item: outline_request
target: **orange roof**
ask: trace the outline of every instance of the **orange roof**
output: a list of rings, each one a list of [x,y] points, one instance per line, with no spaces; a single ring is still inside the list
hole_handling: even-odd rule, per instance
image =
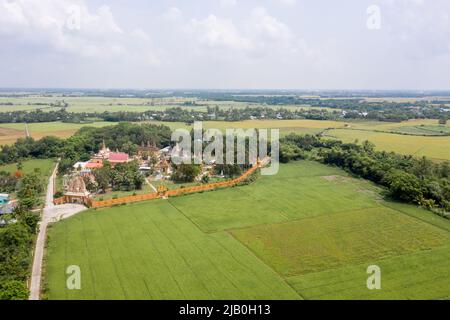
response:
[[[93,169],[102,168],[103,166],[103,164],[102,163],[88,162],[85,167],[87,169]]]

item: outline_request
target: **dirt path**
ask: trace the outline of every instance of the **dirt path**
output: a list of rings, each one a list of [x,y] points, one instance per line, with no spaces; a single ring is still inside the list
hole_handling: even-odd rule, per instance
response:
[[[39,228],[39,232],[36,241],[36,245],[34,255],[32,272],[30,284],[30,293],[29,300],[39,300],[40,296],[42,273],[42,263],[44,254],[47,229],[48,224],[54,222],[67,218],[82,211],[86,210],[86,207],[79,205],[74,205],[70,204],[58,206],[53,205],[54,184],[54,180],[56,176],[58,165],[56,165],[54,170],[49,179],[46,196],[45,206]]]
[[[29,124],[25,123],[25,127],[26,137],[30,137],[30,135],[28,125]]]
[[[153,184],[146,178],[145,179],[146,183],[153,189],[156,194],[157,190]]]

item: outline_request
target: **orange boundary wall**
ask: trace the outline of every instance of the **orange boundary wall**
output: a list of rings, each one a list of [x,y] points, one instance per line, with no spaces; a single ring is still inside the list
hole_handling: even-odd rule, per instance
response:
[[[190,194],[199,192],[212,190],[220,188],[229,187],[235,186],[245,180],[259,168],[259,165],[253,167],[247,171],[239,177],[232,180],[214,183],[191,187],[171,190],[169,190],[163,193],[154,193],[141,195],[131,196],[108,200],[102,201],[96,201],[90,200],[88,204],[90,207],[95,208],[109,207],[117,205],[132,203],[150,200],[172,197],[181,195],[186,194]],[[56,205],[56,199],[55,202]]]

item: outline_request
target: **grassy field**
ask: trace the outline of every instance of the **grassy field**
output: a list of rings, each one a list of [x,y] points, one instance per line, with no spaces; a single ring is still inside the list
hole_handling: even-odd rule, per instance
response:
[[[34,159],[32,160],[27,160],[21,163],[23,167],[22,171],[27,174],[30,173],[34,172],[35,169],[39,169],[44,176],[49,177],[54,167],[54,161],[50,159]],[[17,164],[10,164],[6,165],[0,166],[0,171],[5,171],[11,173],[13,173],[17,171]]]
[[[208,235],[203,233],[167,201],[160,200],[147,204],[138,204],[124,208],[120,207],[106,210],[85,212],[69,220],[58,223],[51,228],[48,249],[47,278],[49,299],[266,299],[300,299],[294,290],[284,282],[282,278],[253,255],[236,240],[226,233],[219,233]],[[82,278],[82,290],[66,290],[66,266],[75,264],[81,268]]]
[[[279,129],[282,136],[291,132],[296,132],[300,134],[315,134],[320,132],[327,128],[343,127],[345,123],[330,121],[295,120],[253,120],[249,121],[232,122],[216,121],[207,121],[203,122],[203,128],[208,129],[212,128],[225,131],[227,129],[243,129],[256,128]],[[73,135],[76,131],[85,126],[101,127],[117,124],[112,122],[96,122],[89,124],[76,124],[57,122],[39,123],[28,124],[28,129],[30,134],[33,138],[38,139],[50,135],[62,138],[66,138]],[[25,125],[20,123],[13,123],[11,124],[0,124],[0,145],[6,145],[14,143],[17,139],[26,136]],[[150,121],[146,123],[161,125],[165,125],[173,130],[178,129],[192,130],[192,126],[181,122],[170,122]]]
[[[222,298],[243,299],[337,299],[341,298],[356,299],[430,299],[449,298],[450,244],[450,222],[422,209],[409,205],[387,202],[381,198],[379,189],[364,180],[354,179],[338,169],[311,162],[302,161],[282,166],[278,175],[263,177],[253,184],[224,190],[100,210],[91,210],[54,225],[50,230],[47,257],[47,294],[50,299],[163,299],[180,298],[199,299]],[[65,269],[70,265],[80,265],[82,274],[82,290],[67,291]],[[367,266],[378,264],[382,271],[382,290],[372,292],[366,288]]]
[[[331,269],[409,253],[424,250],[429,250],[450,243],[450,233],[406,216],[398,214],[398,212],[382,207],[371,209],[341,212],[330,217],[326,216],[286,223],[260,226],[247,229],[233,231],[233,235],[253,251],[282,275],[288,276],[312,273],[327,269]]]
[[[43,186],[47,187],[48,178],[49,178],[54,168],[55,164],[54,160],[48,159],[34,159],[21,162],[23,167],[22,171],[27,174],[34,172],[35,169],[39,169],[41,174]],[[9,173],[13,173],[17,171],[17,164],[11,164],[7,165],[0,166],[0,171],[5,171]],[[13,193],[12,197],[14,198],[15,196]]]
[[[445,246],[435,249],[408,254],[385,259],[373,259],[370,263],[381,267],[382,275],[381,290],[368,290],[366,286],[368,264],[352,265],[337,269],[308,274],[309,275],[289,277],[287,282],[307,299],[340,299],[369,300],[380,299],[384,300],[391,299],[450,299],[450,280],[448,276],[450,256],[450,246]]]
[[[84,112],[93,113],[101,113],[107,111],[113,112],[126,111],[134,112],[157,111],[163,111],[169,108],[180,107],[203,112],[207,112],[207,107],[217,107],[227,110],[231,108],[240,109],[248,107],[258,107],[262,105],[258,104],[229,101],[224,101],[204,100],[196,98],[182,98],[178,97],[160,98],[133,98],[83,97],[37,97],[0,97],[0,112],[19,111],[32,111],[38,109],[45,111],[58,110],[50,104],[63,101],[68,103],[67,111],[78,113]],[[317,109],[308,105],[287,105],[282,107],[285,109],[296,110],[300,108],[307,109]],[[270,106],[264,105],[264,107],[279,109],[281,106]],[[183,105],[187,102],[195,102],[197,105]],[[12,105],[2,105],[2,103],[12,103]],[[322,108],[320,109],[333,110],[328,108]],[[43,105],[36,105],[38,103]]]
[[[376,194],[370,191],[371,186],[367,182],[350,178],[341,170],[318,165],[312,162],[305,162],[300,166],[296,163],[291,163],[283,166],[283,170],[275,177],[267,176],[260,179],[257,184],[246,187],[238,187],[216,192],[199,194],[169,199],[171,203],[178,208],[204,231],[208,232],[245,227],[254,225],[281,222],[322,215],[327,215],[342,211],[343,209],[354,210],[369,208],[377,206]],[[344,183],[329,178],[337,175],[343,175],[341,179],[348,181]],[[213,206],[215,214],[210,214]],[[199,203],[205,204],[199,207]]]
[[[141,190],[131,191],[108,191],[107,193],[103,194],[99,194],[94,197],[95,200],[99,200],[100,201],[112,199],[116,197],[118,198],[123,197],[129,196],[146,194],[154,192],[152,188],[147,184],[144,183],[144,184]]]
[[[71,136],[82,127],[90,126],[93,127],[101,127],[113,125],[117,123],[109,122],[95,122],[88,124],[78,124],[58,122],[50,122],[48,123],[36,123],[28,124],[28,129],[30,136],[37,140],[38,140],[46,136],[55,136],[61,138],[66,138]],[[21,123],[11,123],[7,124],[0,124],[0,145],[5,145],[12,144],[19,138],[26,137],[26,133],[25,124]]]
[[[425,156],[437,160],[450,160],[450,136],[440,137],[415,136],[411,135],[403,135],[370,131],[366,131],[346,129],[338,129],[336,130],[330,130],[326,132],[326,136],[338,139],[347,142],[353,142],[357,140],[361,142],[368,140],[374,143],[377,150],[392,151],[407,155],[413,155],[419,157]]]

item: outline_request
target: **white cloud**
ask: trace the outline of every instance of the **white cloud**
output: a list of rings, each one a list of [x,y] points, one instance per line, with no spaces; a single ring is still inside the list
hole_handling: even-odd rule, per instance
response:
[[[181,18],[182,16],[182,12],[179,8],[175,7],[170,7],[167,12],[163,14],[163,18],[166,20],[171,21],[175,21]]]
[[[123,59],[129,56],[139,59],[136,53],[135,49],[146,49],[145,53],[142,57],[143,63],[156,63],[157,59],[152,53],[153,58],[149,59],[149,52],[151,47],[150,38],[141,30],[126,32],[118,25],[109,7],[101,6],[95,12],[91,12],[83,0],[42,0],[38,1],[30,0],[0,0],[0,10],[1,14],[0,27],[0,38],[5,37],[10,41],[14,41],[19,45],[24,44],[31,45],[47,46],[50,52],[69,54],[83,58],[108,59]]]
[[[275,2],[285,5],[292,6],[296,4],[297,2],[297,0],[275,0]]]
[[[249,33],[255,38],[259,41],[268,42],[288,42],[293,40],[294,36],[292,32],[288,26],[274,17],[270,15],[265,8],[260,7],[254,9],[251,14],[250,18],[247,24],[247,28]]]
[[[221,7],[225,8],[229,7],[233,7],[237,5],[237,0],[220,0],[220,2],[219,2]]]
[[[196,37],[197,41],[201,44],[210,47],[219,47],[250,52],[256,50],[261,50],[265,47],[276,46],[281,46],[283,49],[296,47],[297,40],[290,28],[285,24],[269,14],[265,8],[259,7],[253,10],[248,17],[240,24],[236,24],[233,20],[221,18],[211,14],[206,19],[192,19],[189,24],[184,29]]]
[[[404,56],[415,59],[429,59],[436,56],[446,55],[450,55],[450,23],[448,7],[448,1],[444,0],[425,1],[421,0],[382,0],[381,12],[383,21],[382,28],[386,28],[386,35],[389,37],[391,45],[399,52],[403,52]]]
[[[193,19],[190,22],[185,28],[187,32],[195,36],[198,42],[209,47],[219,47],[237,50],[246,50],[250,49],[251,45],[250,41],[241,35],[231,20],[223,19],[211,14],[206,18],[201,20]]]

